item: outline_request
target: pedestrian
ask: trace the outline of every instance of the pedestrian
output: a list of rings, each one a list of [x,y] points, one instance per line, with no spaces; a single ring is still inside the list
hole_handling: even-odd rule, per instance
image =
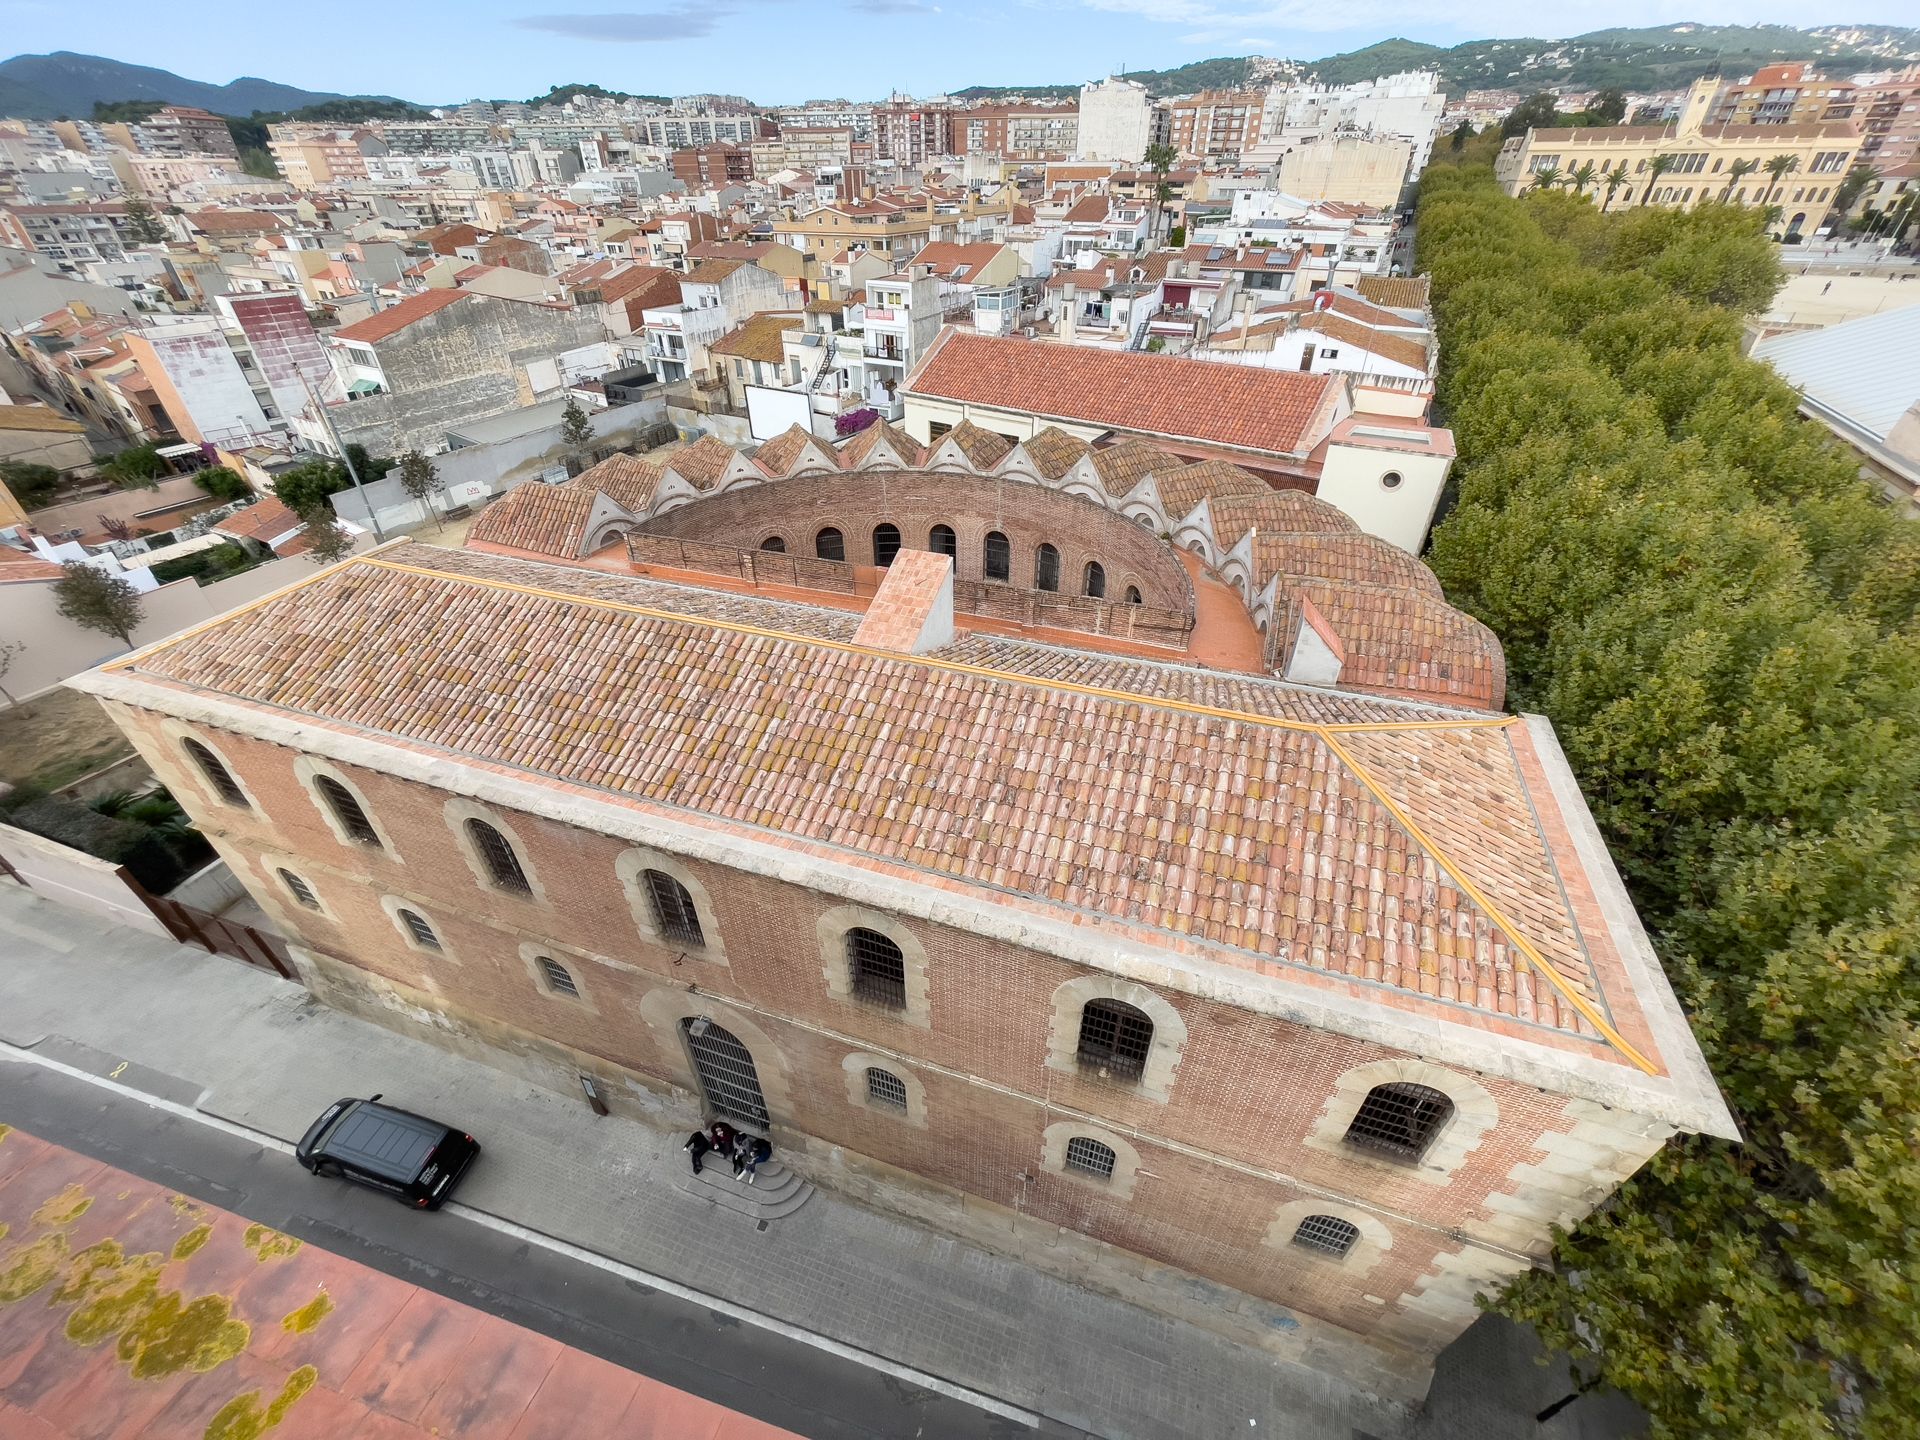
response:
[[[737,1137],[735,1153],[735,1179],[743,1179],[749,1186],[757,1183],[757,1166],[770,1158],[772,1148],[769,1140],[761,1137],[742,1134]]]
[[[716,1120],[709,1123],[707,1133],[712,1149],[724,1155],[731,1155],[737,1134],[733,1126],[722,1120]]]
[[[1823,296],[1831,291],[1832,282],[1828,281],[1823,287],[1822,294]]]
[[[702,1171],[703,1156],[714,1148],[705,1131],[696,1129],[688,1138],[682,1149],[689,1153],[693,1175],[698,1176]]]

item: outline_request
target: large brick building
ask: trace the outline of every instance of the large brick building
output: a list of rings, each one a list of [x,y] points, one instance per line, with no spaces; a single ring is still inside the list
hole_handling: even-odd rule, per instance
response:
[[[1214,460],[1193,465],[1136,441],[1093,447],[1052,429],[1016,443],[965,423],[928,448],[878,424],[836,452],[798,429],[743,455],[710,438],[654,464],[622,455],[561,486],[522,485],[483,514],[463,552],[400,541],[333,568],[257,605],[83,676],[277,923],[316,994],[567,1089],[591,1073],[621,1108],[684,1122],[717,1111],[770,1133],[799,1170],[1074,1275],[1271,1345],[1342,1344],[1414,1370],[1473,1318],[1472,1297],[1546,1254],[1551,1224],[1576,1221],[1677,1131],[1731,1134],[1731,1124],[1546,721],[1503,713],[1504,670],[1495,638],[1447,604],[1426,568],[1325,504]]]

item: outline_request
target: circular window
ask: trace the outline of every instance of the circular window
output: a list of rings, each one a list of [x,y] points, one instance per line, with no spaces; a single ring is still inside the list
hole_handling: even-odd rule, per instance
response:
[[[1396,471],[1389,471],[1382,475],[1380,482],[1384,489],[1391,490],[1399,488],[1403,481],[1402,475]]]

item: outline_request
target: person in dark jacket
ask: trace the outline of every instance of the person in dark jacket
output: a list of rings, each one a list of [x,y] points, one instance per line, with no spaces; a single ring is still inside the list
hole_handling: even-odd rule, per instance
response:
[[[705,1131],[695,1130],[688,1138],[683,1147],[690,1157],[693,1174],[697,1176],[701,1173],[703,1157],[714,1148]]]
[[[712,1148],[724,1155],[731,1156],[738,1133],[734,1127],[722,1120],[716,1120],[708,1124],[707,1134]]]
[[[734,1154],[734,1171],[736,1179],[743,1179],[748,1185],[757,1184],[756,1167],[771,1157],[771,1146],[769,1141],[761,1137],[742,1134],[736,1138]]]

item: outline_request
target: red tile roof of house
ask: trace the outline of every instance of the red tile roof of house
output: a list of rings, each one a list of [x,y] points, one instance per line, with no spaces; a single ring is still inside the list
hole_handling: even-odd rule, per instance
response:
[[[298,514],[276,497],[267,496],[247,508],[237,511],[214,524],[211,528],[225,535],[254,540],[270,545],[274,539],[300,527],[302,522]]]
[[[5,544],[0,544],[0,584],[27,582],[58,581],[64,576],[62,565],[44,559],[35,554],[20,550]]]
[[[1333,377],[1180,357],[974,335],[951,329],[942,333],[903,387],[908,394],[983,406],[1066,421],[1283,454],[1304,454],[1333,422],[1332,402],[1342,382]]]
[[[949,242],[934,242],[923,247],[908,263],[914,267],[929,266],[935,274],[965,282],[975,277],[998,257],[1005,247],[991,242],[964,244]]]
[[[434,289],[407,298],[355,323],[330,332],[332,339],[372,344],[391,337],[416,322],[471,297],[468,293],[457,289]]]
[[[86,433],[84,425],[66,417],[43,405],[0,404],[0,430],[80,434]]]

